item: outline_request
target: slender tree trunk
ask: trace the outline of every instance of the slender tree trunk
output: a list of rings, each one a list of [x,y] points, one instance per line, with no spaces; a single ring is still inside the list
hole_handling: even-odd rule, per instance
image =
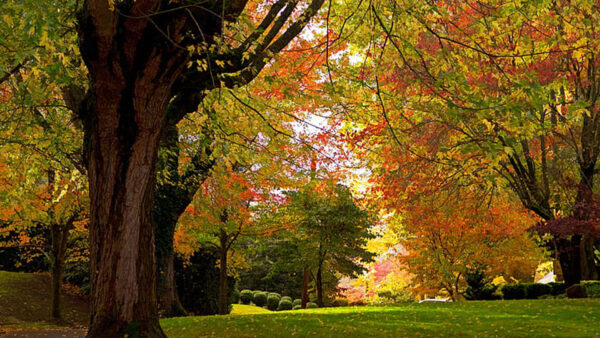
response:
[[[307,264],[304,268],[303,282],[302,295],[302,300],[301,309],[305,309],[309,300],[308,294],[308,290],[309,280],[310,270],[308,265]]]
[[[62,319],[60,307],[60,294],[62,282],[63,264],[63,258],[55,257],[52,266],[51,276],[52,282],[52,308],[51,315],[54,320],[61,321]]]
[[[221,231],[220,240],[220,261],[219,284],[219,314],[224,315],[228,314],[228,306],[227,295],[228,291],[227,278],[227,244],[228,238],[227,234],[223,231]]]
[[[595,248],[594,245],[595,239],[590,236],[584,235],[581,240],[580,251],[580,257],[581,261],[580,265],[581,273],[581,280],[599,280],[599,273],[596,265],[594,252]]]
[[[317,302],[319,306],[319,307],[323,307],[324,304],[323,300],[323,296],[322,275],[322,267],[323,263],[321,261],[317,270],[316,277],[317,298]]]
[[[159,296],[159,308],[163,317],[168,317],[183,316],[187,315],[187,311],[184,308],[179,299],[175,280],[175,266],[174,268],[175,253],[172,251],[169,257],[164,264],[162,272],[160,274],[158,281],[163,281],[157,289]]]

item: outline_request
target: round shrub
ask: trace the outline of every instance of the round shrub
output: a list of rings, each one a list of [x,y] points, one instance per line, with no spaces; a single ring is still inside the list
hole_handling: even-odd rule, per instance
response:
[[[232,293],[232,303],[234,304],[238,304],[240,300],[240,291],[236,289],[234,289]]]
[[[298,305],[301,306],[302,302],[302,300],[300,299],[295,299],[293,300],[293,304],[294,306]]]
[[[293,302],[292,298],[288,296],[284,296],[279,300],[287,300],[291,302]]]
[[[318,308],[318,305],[316,303],[312,302],[308,302],[306,306],[307,309]]]
[[[279,297],[277,298],[281,299],[281,295],[278,293],[273,292],[269,292],[267,295],[268,297],[273,295],[274,296]]]
[[[251,303],[253,299],[253,292],[250,290],[249,290],[245,289],[247,290],[242,290],[240,293],[240,299],[242,303],[243,304],[247,305]]]
[[[267,299],[267,293],[265,292],[260,292],[255,294],[254,293],[253,301],[256,306],[262,307],[266,305]]]
[[[292,310],[296,310],[301,309],[301,305],[293,305],[293,306]]]
[[[277,309],[279,311],[287,310],[291,310],[293,307],[291,300],[283,299],[279,302]]]
[[[255,295],[259,293],[261,293],[264,291],[258,290],[254,290],[253,292],[252,290],[253,296],[254,298],[254,294]]]
[[[279,298],[277,294],[269,294],[267,298],[267,305],[268,309],[273,311],[277,310],[281,299]]]

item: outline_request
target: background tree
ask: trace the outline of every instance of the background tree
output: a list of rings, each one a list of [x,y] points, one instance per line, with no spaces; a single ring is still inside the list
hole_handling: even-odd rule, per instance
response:
[[[327,181],[314,181],[301,190],[288,192],[289,204],[286,209],[296,227],[294,242],[299,248],[299,252],[306,253],[304,265],[308,265],[315,274],[315,281],[317,293],[317,302],[320,306],[324,306],[323,276],[326,268],[333,272],[338,272],[342,274],[353,275],[363,271],[364,267],[360,262],[370,262],[373,258],[373,254],[367,251],[365,246],[369,238],[373,237],[369,229],[374,225],[373,217],[366,211],[360,208],[347,187]]]

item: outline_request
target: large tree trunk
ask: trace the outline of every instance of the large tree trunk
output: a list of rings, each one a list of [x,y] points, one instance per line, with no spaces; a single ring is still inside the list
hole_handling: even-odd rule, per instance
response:
[[[302,300],[301,309],[305,309],[309,300],[308,293],[308,289],[310,270],[308,266],[308,265],[304,267],[303,283],[302,288]]]
[[[228,314],[228,306],[227,295],[228,291],[227,270],[227,253],[228,237],[226,233],[221,229],[220,242],[220,261],[219,284],[219,303],[218,301],[219,313],[220,315],[224,315]]]
[[[91,129],[89,164],[91,214],[90,235],[91,259],[91,321],[88,337],[117,337],[127,334],[148,337],[165,337],[158,323],[155,289],[154,233],[152,213],[156,158],[160,133],[160,116],[164,108],[166,93],[140,83],[132,88],[122,88],[116,92],[111,91],[111,85],[105,83],[97,86],[97,98],[93,108],[97,119]],[[127,135],[123,135],[122,130],[128,130]]]
[[[165,122],[165,109],[171,97],[171,88],[183,68],[187,55],[172,44],[163,44],[156,40],[160,35],[147,20],[129,20],[110,7],[110,2],[87,0],[80,18],[80,50],[92,77],[90,94],[84,103],[81,115],[85,129],[90,200],[91,291],[90,295],[91,319],[88,337],[120,337],[125,335],[147,337],[164,337],[158,319],[155,283],[156,277],[154,243],[153,205],[155,184],[155,171],[159,142]],[[128,15],[138,17],[158,8],[157,1],[138,1],[131,4]]]

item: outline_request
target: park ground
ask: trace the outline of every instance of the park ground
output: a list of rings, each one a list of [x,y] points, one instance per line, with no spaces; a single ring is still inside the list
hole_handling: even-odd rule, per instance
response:
[[[600,299],[545,299],[540,300],[488,301],[472,301],[468,302],[409,304],[381,307],[367,306],[330,308],[275,312],[248,305],[235,305],[232,314],[225,316],[188,317],[162,319],[161,325],[169,337],[286,337],[290,336],[317,337],[360,337],[445,336],[588,337],[600,337]],[[45,321],[50,305],[47,290],[49,290],[48,277],[44,275],[0,272],[0,335],[39,337],[66,336],[79,337],[84,335],[87,316],[85,299],[66,291],[64,313],[70,326]]]

